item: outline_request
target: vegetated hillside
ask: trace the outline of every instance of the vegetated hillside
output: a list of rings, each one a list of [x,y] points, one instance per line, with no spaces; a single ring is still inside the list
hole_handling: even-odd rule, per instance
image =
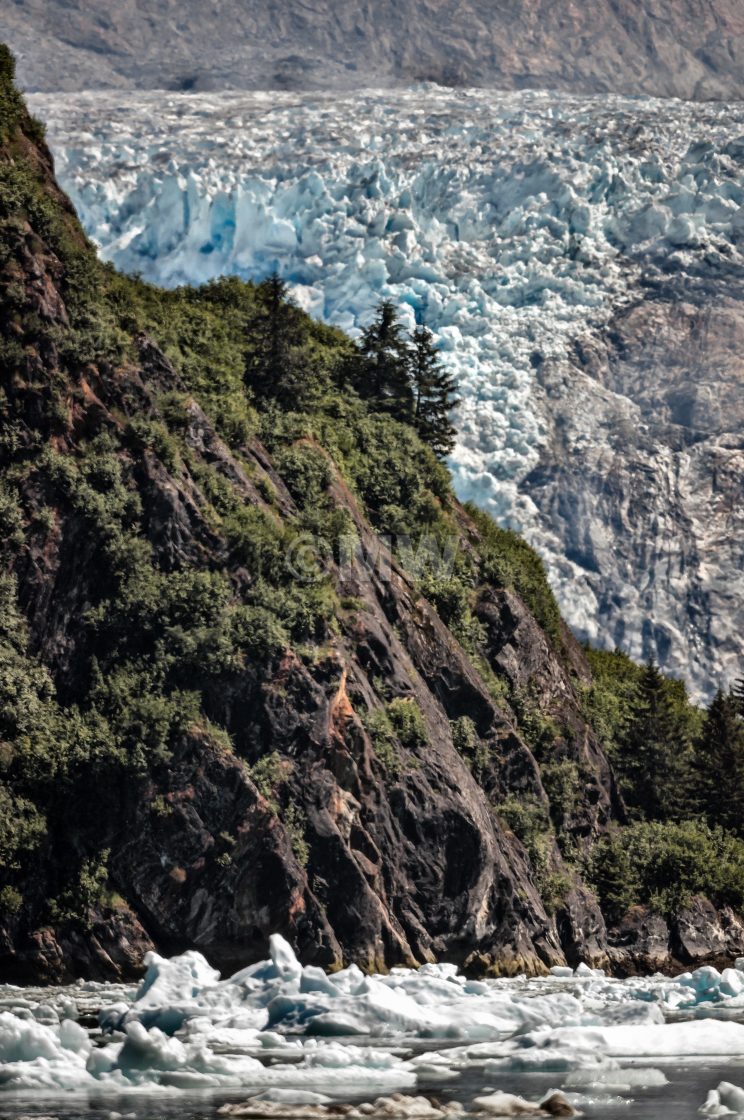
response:
[[[744,69],[744,18],[736,0],[601,0],[589,5],[560,0],[372,0],[342,5],[325,0],[286,0],[281,5],[262,0],[233,0],[210,6],[190,0],[125,0],[112,6],[107,0],[24,0],[1,0],[0,28],[21,59],[21,78],[26,88],[45,90],[124,87],[192,89],[217,88],[355,88],[430,80],[444,84],[528,88],[731,99],[742,96]]]
[[[475,971],[538,971],[568,958],[627,969],[744,952],[744,931],[730,908],[744,905],[744,845],[718,827],[716,789],[698,780],[704,751],[727,748],[733,775],[740,761],[741,721],[736,698],[719,698],[726,719],[704,723],[679,686],[613,655],[593,655],[597,677],[560,619],[539,561],[520,539],[454,500],[446,470],[431,450],[443,433],[400,421],[409,388],[404,365],[383,368],[344,337],[287,306],[277,288],[223,280],[198,290],[160,291],[100,263],[55,181],[43,135],[12,86],[13,60],[4,49],[0,61],[0,974],[8,980],[130,974],[153,943],[165,953],[193,945],[225,970],[259,957],[272,930],[287,935],[305,959],[330,967],[353,960],[368,968],[447,957]],[[634,823],[630,829],[606,751],[613,754]],[[594,883],[614,929],[609,932],[588,882]],[[356,549],[376,563],[351,562]]]

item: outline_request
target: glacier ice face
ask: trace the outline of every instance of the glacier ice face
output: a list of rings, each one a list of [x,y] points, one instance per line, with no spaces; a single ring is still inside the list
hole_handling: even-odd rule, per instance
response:
[[[740,524],[728,496],[741,483],[744,461],[733,433],[744,409],[738,366],[721,395],[717,355],[710,376],[699,372],[694,350],[707,326],[694,317],[671,326],[669,307],[739,295],[744,265],[744,106],[449,90],[426,86],[405,91],[348,95],[259,93],[196,95],[93,93],[31,97],[32,109],[47,122],[61,180],[106,259],[164,285],[200,282],[228,272],[259,279],[276,269],[291,282],[296,300],[311,313],[355,333],[367,323],[380,296],[394,299],[408,322],[427,321],[458,380],[463,398],[452,465],[458,494],[487,507],[501,523],[520,529],[541,552],[568,620],[584,638],[622,645],[636,658],[652,654],[702,692],[737,668],[744,620],[744,580],[735,544]],[[639,340],[660,339],[658,352],[642,352],[631,372],[616,369],[615,336],[620,359]],[[730,365],[744,332],[728,324],[731,339]],[[655,310],[640,321],[626,318],[638,306]]]

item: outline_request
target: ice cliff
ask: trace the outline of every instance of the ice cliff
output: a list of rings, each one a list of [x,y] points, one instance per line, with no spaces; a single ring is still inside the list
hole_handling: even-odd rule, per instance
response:
[[[464,398],[452,466],[459,494],[489,508],[501,522],[521,529],[544,557],[565,614],[578,634],[598,644],[620,645],[638,659],[652,655],[701,694],[738,673],[744,612],[742,478],[744,474],[741,304],[744,224],[744,106],[446,90],[425,86],[402,93],[335,96],[275,94],[35,96],[32,109],[47,122],[61,180],[107,259],[165,285],[203,281],[226,272],[260,278],[276,268],[293,283],[295,298],[308,311],[355,333],[384,294],[403,307],[408,318],[427,321],[458,377]]]

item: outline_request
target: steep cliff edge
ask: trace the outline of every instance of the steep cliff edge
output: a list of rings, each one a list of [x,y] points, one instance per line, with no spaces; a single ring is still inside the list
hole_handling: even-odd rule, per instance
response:
[[[539,562],[521,541],[455,501],[446,471],[411,430],[357,397],[342,375],[352,344],[296,312],[292,327],[308,394],[302,412],[244,391],[244,371],[255,344],[256,289],[229,279],[196,291],[161,292],[100,264],[56,184],[43,137],[13,90],[11,59],[3,52],[0,88],[0,286],[2,366],[0,421],[0,977],[13,980],[129,974],[150,943],[167,953],[193,945],[226,970],[262,956],[269,932],[283,932],[305,958],[330,968],[349,961],[376,968],[446,957],[474,971],[536,972],[567,960],[606,964],[610,947],[602,915],[579,872],[584,852],[624,811],[607,758],[586,718],[582,697],[591,676],[583,654],[562,623]]]

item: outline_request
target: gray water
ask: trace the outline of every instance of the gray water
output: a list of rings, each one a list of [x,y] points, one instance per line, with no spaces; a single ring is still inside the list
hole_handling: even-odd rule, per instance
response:
[[[117,1115],[128,1120],[215,1120],[223,1103],[244,1101],[249,1094],[245,1091],[178,1092],[163,1096],[128,1093],[116,1096],[109,1092],[99,1097],[56,1094],[12,1095],[0,1099],[0,1120],[17,1120],[21,1117],[55,1117],[59,1120],[112,1120]],[[613,1098],[613,1103],[578,1104],[584,1117],[606,1120],[694,1120],[709,1092],[723,1080],[744,1086],[744,1054],[741,1061],[719,1064],[660,1065],[670,1082],[664,1087],[634,1091],[633,1097]],[[493,1079],[485,1080],[481,1071],[466,1071],[457,1082],[443,1089],[441,1085],[421,1083],[418,1089],[410,1092],[446,1101],[455,1100],[466,1106],[486,1089],[498,1089],[523,1096],[529,1100],[540,1100],[549,1090],[561,1087],[562,1074],[506,1073],[496,1084]],[[360,1096],[348,1100],[363,1101],[370,1097]],[[589,1097],[592,1090],[586,1089],[581,1094]]]

